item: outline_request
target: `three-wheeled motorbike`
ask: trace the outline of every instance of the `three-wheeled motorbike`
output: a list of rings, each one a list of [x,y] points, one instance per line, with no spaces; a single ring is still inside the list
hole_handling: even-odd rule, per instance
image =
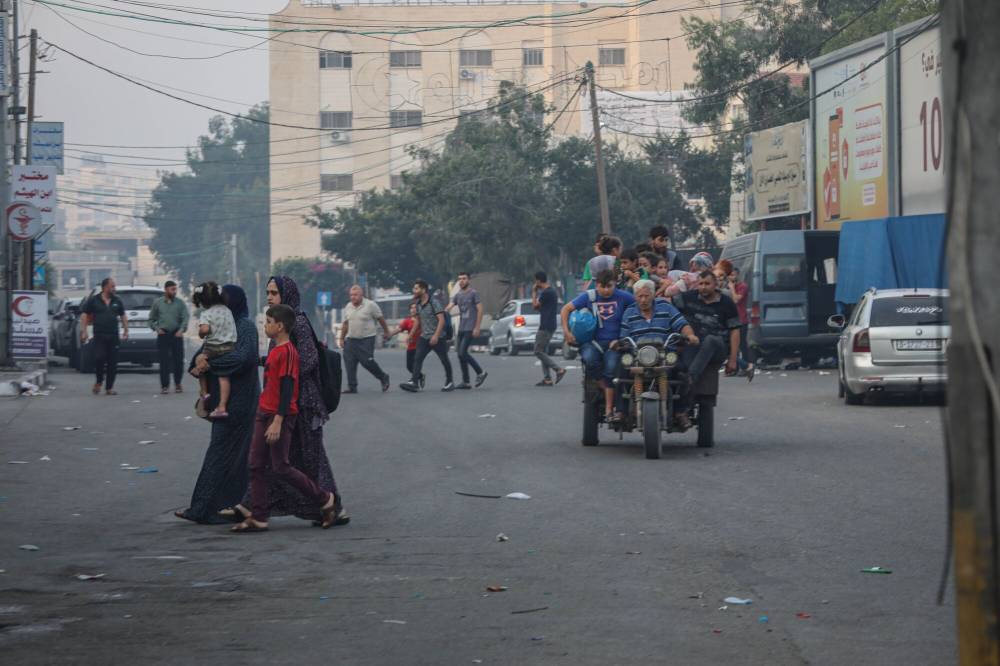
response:
[[[622,355],[622,373],[615,381],[618,404],[623,407],[623,418],[616,422],[607,422],[604,416],[604,397],[599,381],[585,377],[583,384],[583,428],[582,445],[595,447],[599,442],[599,431],[601,425],[622,435],[636,431],[642,432],[646,459],[657,459],[661,457],[662,433],[684,432],[687,428],[677,424],[675,416],[684,403],[685,392],[690,390],[689,423],[698,429],[697,446],[702,447],[714,447],[714,415],[719,385],[718,367],[709,367],[696,384],[688,388],[688,376],[680,366],[680,346],[684,341],[683,336],[674,333],[665,340],[659,337],[626,338],[618,345]]]

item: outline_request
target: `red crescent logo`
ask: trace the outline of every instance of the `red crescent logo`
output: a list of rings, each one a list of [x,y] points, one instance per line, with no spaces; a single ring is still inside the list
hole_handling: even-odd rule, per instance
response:
[[[14,299],[12,303],[12,309],[15,314],[21,317],[29,317],[33,315],[33,310],[30,305],[33,305],[33,298],[28,296],[21,296]],[[22,310],[22,304],[26,301],[27,305]]]

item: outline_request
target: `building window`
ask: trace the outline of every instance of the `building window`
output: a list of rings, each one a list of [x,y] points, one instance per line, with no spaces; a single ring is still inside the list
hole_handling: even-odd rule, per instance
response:
[[[397,68],[408,68],[421,67],[422,63],[422,55],[420,51],[392,51],[390,54],[390,67]]]
[[[396,190],[403,187],[403,178],[402,174],[390,174],[390,189]]]
[[[606,66],[625,66],[625,48],[599,48],[599,65]]]
[[[352,52],[328,51],[320,51],[319,55],[320,69],[351,69],[352,65]]]
[[[353,191],[353,174],[321,174],[321,191],[327,192],[330,191]]]
[[[539,48],[522,48],[522,65],[526,67],[535,66],[543,66],[544,62],[543,49]]]
[[[492,66],[493,60],[493,55],[491,50],[460,50],[460,66],[465,67],[488,67]]]
[[[350,129],[352,126],[352,112],[348,111],[321,111],[320,116],[321,128],[326,129]]]
[[[400,111],[390,111],[390,126],[393,128],[408,127],[419,127],[422,123],[422,111],[406,110]]]

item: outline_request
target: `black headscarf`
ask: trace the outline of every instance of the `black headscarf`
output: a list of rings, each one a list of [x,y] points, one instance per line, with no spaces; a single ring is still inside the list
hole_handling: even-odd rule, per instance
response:
[[[297,313],[302,313],[300,299],[300,294],[296,283],[291,277],[285,276],[271,276],[268,281],[275,283],[281,298],[281,303],[290,307]]]
[[[222,293],[226,304],[233,314],[234,319],[238,320],[244,318],[249,318],[249,313],[246,294],[242,288],[236,285],[227,284],[222,287]]]

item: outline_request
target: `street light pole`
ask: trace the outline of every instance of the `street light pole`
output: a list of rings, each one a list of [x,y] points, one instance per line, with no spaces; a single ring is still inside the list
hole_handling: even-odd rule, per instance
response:
[[[9,203],[9,185],[7,155],[8,99],[5,90],[0,95],[0,212],[2,216],[0,227],[0,305],[3,309],[0,313],[0,368],[11,364],[10,346],[11,340],[11,292],[13,288],[12,275],[12,245],[6,219],[6,209]],[[8,5],[7,0],[0,0],[0,43],[6,51],[8,22],[6,16]],[[0,63],[6,63],[6,53],[0,51]],[[6,81],[0,79],[0,88],[6,88]]]
[[[609,209],[601,132],[597,102],[594,65],[589,60],[586,64],[586,72],[589,88],[594,137],[596,168],[602,230],[606,235],[611,233]]]

